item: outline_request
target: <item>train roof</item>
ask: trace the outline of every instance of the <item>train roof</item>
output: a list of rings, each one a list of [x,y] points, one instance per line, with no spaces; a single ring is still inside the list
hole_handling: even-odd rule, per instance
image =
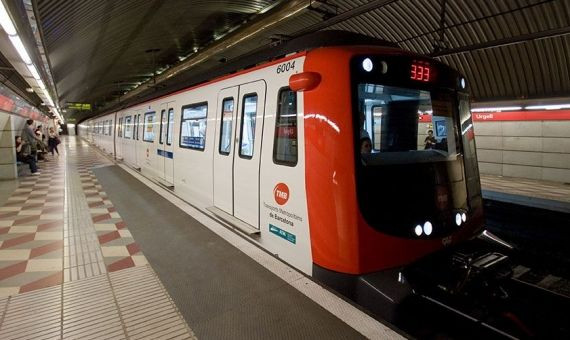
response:
[[[167,85],[161,86],[150,93],[146,93],[132,100],[119,103],[97,115],[85,119],[92,119],[116,111],[139,104],[191,87],[228,75],[254,67],[284,57],[293,53],[301,52],[323,47],[344,46],[375,46],[393,48],[400,48],[396,43],[352,32],[336,30],[326,30],[304,35],[290,40],[286,37],[277,42],[230,61],[221,61],[222,63],[218,68],[203,70],[196,72],[189,70],[169,80]]]

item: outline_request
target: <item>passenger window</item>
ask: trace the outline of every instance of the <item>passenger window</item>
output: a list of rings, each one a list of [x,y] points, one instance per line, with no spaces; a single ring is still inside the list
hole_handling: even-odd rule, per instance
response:
[[[113,122],[114,121],[110,120],[108,122],[108,133],[107,133],[109,136],[113,135]]]
[[[126,116],[124,122],[125,122],[124,137],[125,138],[131,139],[132,137],[132,131],[131,116]]]
[[[159,139],[159,143],[162,144],[163,144],[164,138],[165,140],[164,135],[166,131],[165,124],[166,126],[166,119],[165,112],[164,108],[161,112],[160,132]]]
[[[155,118],[155,112],[146,112],[144,116],[143,138],[143,141],[148,142],[153,142],[155,137],[154,134],[153,126]]]
[[[118,137],[122,137],[122,130],[123,118],[119,118],[119,123],[118,127],[117,132]]]
[[[172,143],[173,130],[174,118],[174,109],[172,108],[170,108],[168,112],[168,116],[167,133],[167,145],[171,145]]]
[[[204,150],[205,146],[207,115],[207,103],[200,103],[198,104],[187,105],[182,107],[181,127],[180,136],[180,147],[189,148],[199,150]]]
[[[234,106],[234,98],[224,98],[222,105],[222,110],[221,129],[220,138],[219,153],[225,155],[229,155],[231,149],[232,141],[233,116]]]
[[[273,157],[274,163],[289,166],[294,166],[297,164],[298,156],[297,123],[297,99],[296,92],[292,91],[288,88],[282,88],[278,95],[278,100],[276,121],[275,130],[275,138],[273,152]]]
[[[240,149],[239,156],[246,158],[252,158],[254,152],[255,132],[257,105],[258,98],[257,94],[248,94],[243,97],[243,102],[241,122],[240,141]]]

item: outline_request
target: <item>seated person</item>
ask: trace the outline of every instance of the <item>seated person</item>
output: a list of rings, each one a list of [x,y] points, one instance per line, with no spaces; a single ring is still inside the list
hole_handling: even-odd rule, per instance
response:
[[[17,160],[21,162],[29,164],[30,170],[33,175],[39,175],[40,173],[38,170],[35,157],[31,153],[31,147],[27,142],[22,140],[21,136],[16,136],[15,140],[16,144]]]

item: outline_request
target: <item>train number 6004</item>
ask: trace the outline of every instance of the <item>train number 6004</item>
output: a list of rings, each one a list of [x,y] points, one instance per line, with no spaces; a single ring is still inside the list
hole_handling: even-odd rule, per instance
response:
[[[277,74],[284,72],[287,72],[294,69],[295,67],[295,61],[291,61],[293,62],[289,62],[282,64],[278,65],[277,69],[276,70]]]

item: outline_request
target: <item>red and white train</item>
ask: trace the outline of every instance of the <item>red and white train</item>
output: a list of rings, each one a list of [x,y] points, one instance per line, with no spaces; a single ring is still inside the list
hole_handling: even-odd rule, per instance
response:
[[[476,236],[483,228],[482,202],[466,80],[459,73],[438,61],[408,52],[383,42],[337,32],[330,32],[282,45],[280,54],[264,60],[252,60],[250,67],[191,86],[182,90],[85,121],[80,126],[80,134],[107,152],[172,190],[178,196],[199,208],[214,214],[250,236],[262,247],[307,274],[341,288],[360,278],[385,273],[387,280],[402,282],[401,269],[430,254]],[[426,114],[432,116],[428,124],[419,118]]]

